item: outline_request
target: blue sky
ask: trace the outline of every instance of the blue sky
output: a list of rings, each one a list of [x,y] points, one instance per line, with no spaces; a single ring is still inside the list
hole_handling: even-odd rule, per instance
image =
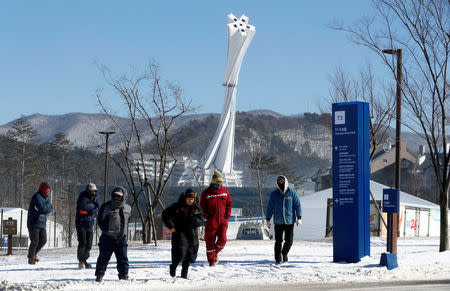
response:
[[[318,111],[317,104],[327,102],[329,86],[328,76],[339,66],[350,73],[356,74],[368,62],[379,67],[379,61],[372,52],[349,41],[344,33],[331,30],[327,27],[335,18],[349,24],[373,12],[369,0],[277,1],[104,1],[1,1],[0,6],[0,87],[0,125],[17,118],[22,114],[62,114],[73,112],[100,113],[95,96],[96,89],[107,87],[95,63],[107,65],[114,73],[142,72],[153,58],[160,65],[163,79],[175,82],[184,88],[184,97],[191,98],[199,113],[220,112],[225,89],[220,85],[224,74],[227,50],[227,14],[232,13],[239,17],[245,13],[250,19],[249,23],[256,27],[256,34],[247,52],[241,69],[237,94],[237,110],[270,109],[287,115]],[[120,114],[121,105],[116,98],[110,97],[110,106]]]

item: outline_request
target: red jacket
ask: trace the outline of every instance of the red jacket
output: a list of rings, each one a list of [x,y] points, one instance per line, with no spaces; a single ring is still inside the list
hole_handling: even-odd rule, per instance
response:
[[[222,186],[218,189],[215,189],[213,185],[210,185],[207,189],[202,192],[201,196],[200,205],[203,211],[203,216],[208,220],[214,220],[219,224],[227,222],[231,215],[232,203],[231,197],[227,189]]]

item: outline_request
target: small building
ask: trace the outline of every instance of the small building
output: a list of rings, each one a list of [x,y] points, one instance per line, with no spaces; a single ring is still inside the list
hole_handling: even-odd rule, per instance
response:
[[[0,208],[0,220],[7,220],[10,216],[13,220],[17,220],[17,235],[13,235],[13,248],[28,248],[30,243],[28,231],[27,226],[27,221],[28,211],[20,208]],[[63,235],[63,228],[61,224],[55,223],[51,215],[49,215],[47,221],[47,242],[43,248],[50,248],[65,247],[65,241]],[[0,229],[0,234],[3,239],[0,245],[2,248],[6,245],[4,240],[7,240],[7,236],[3,234],[3,224],[1,224]]]
[[[403,237],[420,236],[440,236],[440,206],[430,202],[400,191],[400,211],[399,215],[400,223],[400,234]],[[333,203],[328,203],[329,199],[333,198],[332,187],[324,190],[300,197],[302,208],[302,225],[299,227],[294,227],[294,238],[299,239],[310,239],[323,238],[328,235],[331,235],[332,221],[332,209],[329,209],[328,205]],[[371,208],[371,234],[386,236],[386,230],[375,208],[372,203]],[[373,195],[378,204],[381,206],[383,189],[390,187],[370,180],[370,188]],[[383,213],[386,222],[386,213]]]

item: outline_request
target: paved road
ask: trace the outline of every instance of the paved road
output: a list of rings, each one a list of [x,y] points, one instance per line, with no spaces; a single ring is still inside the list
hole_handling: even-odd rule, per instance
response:
[[[331,284],[332,283],[324,284],[279,284],[260,286],[262,285],[254,286],[242,286],[240,290],[251,291],[268,291],[272,290],[283,291],[312,290],[312,291],[325,290],[337,291],[356,290],[390,290],[403,291],[418,290],[422,291],[426,290],[441,291],[446,291],[450,290],[450,279],[446,280],[422,281],[401,281],[381,283],[353,283]],[[207,290],[220,291],[236,291],[236,288],[223,287],[225,288],[217,288],[209,289]]]

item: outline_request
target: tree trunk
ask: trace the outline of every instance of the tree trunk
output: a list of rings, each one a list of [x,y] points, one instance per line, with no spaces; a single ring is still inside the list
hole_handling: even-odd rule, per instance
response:
[[[449,250],[448,224],[448,189],[446,190],[441,191],[440,196],[441,194],[440,205],[440,247],[439,251],[441,252]],[[446,189],[445,186],[444,189]]]
[[[142,230],[143,244],[149,244],[151,241],[150,234],[149,219],[147,218],[143,221],[142,222]]]
[[[261,217],[262,215],[261,221],[263,225],[264,223],[264,213],[263,204],[262,195],[262,191],[261,187],[258,187],[259,197],[260,203]]]

